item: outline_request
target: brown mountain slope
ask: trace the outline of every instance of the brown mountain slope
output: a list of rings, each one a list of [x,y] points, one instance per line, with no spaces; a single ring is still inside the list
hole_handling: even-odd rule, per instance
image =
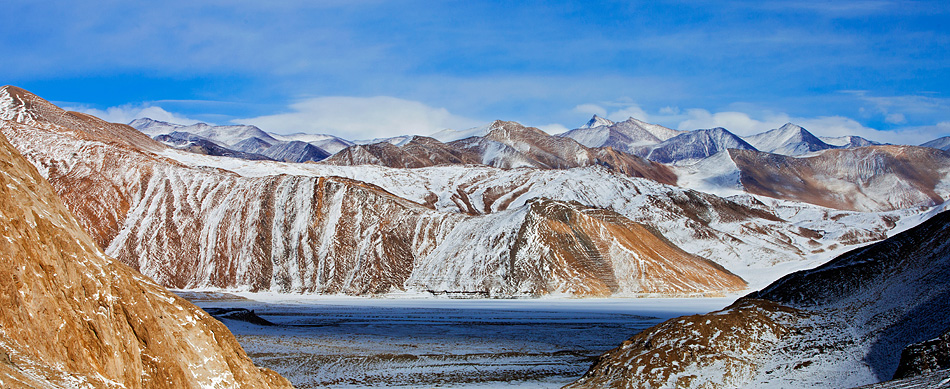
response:
[[[516,269],[511,273],[547,271],[555,271],[554,278],[566,280],[557,292],[583,295],[609,296],[618,292],[678,295],[704,290],[734,291],[744,289],[747,283],[713,262],[684,252],[653,231],[614,212],[584,206],[577,203],[568,203],[546,199],[538,199],[530,203],[530,208],[513,247],[512,264]],[[525,279],[543,280],[551,276],[526,274]],[[541,295],[555,290],[534,290],[530,294]],[[545,287],[539,281],[533,287]]]
[[[0,349],[0,388],[60,387],[133,388],[246,388],[290,387],[288,382],[273,372],[255,367],[226,328],[198,308],[170,293],[128,267],[105,256],[62,204],[54,190],[6,140],[0,135],[0,242]]]
[[[74,136],[81,139],[104,141],[111,144],[128,146],[151,151],[160,150],[166,147],[148,136],[124,124],[110,123],[90,115],[77,112],[68,112],[53,104],[29,92],[17,87],[8,85],[0,87],[0,106],[12,107],[0,113],[0,120],[11,120],[29,125],[51,124],[74,131]]]
[[[847,253],[817,268],[791,274],[717,312],[673,319],[644,331],[603,355],[585,375],[569,387],[665,387],[706,388],[749,387],[850,387],[888,380],[894,376],[903,350],[907,345],[939,337],[950,325],[950,225],[950,212],[942,212],[920,225],[888,239]]]
[[[476,154],[455,148],[430,137],[415,136],[402,146],[397,146],[387,142],[364,145],[353,145],[319,162],[334,165],[359,165],[368,164],[402,168],[415,168],[448,164],[481,164],[481,158]]]
[[[941,188],[941,182],[950,172],[950,154],[936,149],[912,146],[893,146],[888,145],[845,149],[828,150],[816,156],[803,158],[798,158],[749,150],[730,149],[729,153],[739,170],[741,186],[749,193],[810,203],[838,209],[865,211],[891,210],[926,205],[936,205],[945,201],[946,188]]]

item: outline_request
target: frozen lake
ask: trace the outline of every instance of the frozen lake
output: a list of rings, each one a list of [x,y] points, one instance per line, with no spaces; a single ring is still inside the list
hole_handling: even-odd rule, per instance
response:
[[[438,298],[367,298],[177,291],[201,308],[244,308],[254,310],[257,315],[278,325],[264,326],[237,320],[222,319],[256,364],[273,369],[289,379],[299,388],[404,386],[409,387],[559,387],[583,375],[595,358],[641,330],[672,317],[721,309],[736,298],[654,299],[576,299],[474,300]]]

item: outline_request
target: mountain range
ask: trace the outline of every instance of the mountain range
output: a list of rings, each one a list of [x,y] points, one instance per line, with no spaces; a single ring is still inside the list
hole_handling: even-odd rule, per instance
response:
[[[327,135],[275,135],[252,126],[177,125],[142,118],[127,126],[64,110],[20,88],[0,87],[0,146],[5,155],[2,223],[19,261],[6,270],[16,277],[22,265],[90,293],[104,298],[115,321],[105,321],[109,333],[123,336],[127,324],[140,342],[90,336],[89,327],[74,329],[67,353],[135,359],[135,352],[87,354],[105,344],[145,344],[145,355],[182,355],[181,364],[161,362],[163,372],[227,368],[234,379],[280,386],[286,383],[251,364],[209,317],[159,287],[363,295],[402,293],[496,297],[712,296],[749,294],[722,311],[670,320],[640,333],[602,356],[575,386],[652,386],[707,387],[824,385],[834,387],[926,378],[945,366],[948,248],[950,153],[935,146],[881,145],[857,137],[821,138],[794,124],[743,138],[723,128],[678,131],[632,119],[617,123],[597,116],[582,127],[556,136],[515,122],[497,121],[479,128],[354,143]],[[63,362],[61,344],[26,350],[27,338],[49,336],[52,326],[26,330],[16,325],[44,305],[85,316],[96,310],[45,285],[32,287],[39,299],[6,304],[25,309],[0,312],[0,329],[20,331],[0,343],[0,379],[28,380],[19,361],[49,361],[41,370],[53,381],[69,375],[119,377],[111,362],[95,362],[93,371]],[[162,340],[151,350],[134,318],[155,314],[135,309],[158,309],[160,320],[149,321],[146,333],[162,334],[186,321],[204,323],[178,341]],[[193,345],[206,345],[223,364],[208,366],[192,363]],[[146,290],[144,296],[123,294],[124,290]],[[114,286],[87,277],[107,277]]]
[[[66,121],[72,114],[23,91],[16,99],[4,88],[3,118],[10,117],[3,133],[39,168],[87,230],[108,253],[166,286],[178,288],[210,287],[291,292],[373,294],[397,291],[465,291],[504,296],[553,294],[608,295],[720,293],[763,284],[779,276],[768,269],[780,265],[792,271],[851,245],[882,239],[902,220],[920,213],[913,209],[874,214],[832,210],[790,211],[811,206],[764,202],[753,197],[726,199],[671,185],[671,168],[608,148],[597,150],[511,122],[497,122],[485,137],[456,141],[467,145],[446,150],[470,150],[469,154],[438,153],[444,143],[419,137],[394,148],[470,162],[486,156],[479,144],[508,150],[535,165],[507,169],[478,164],[452,164],[406,169],[372,165],[344,166],[253,161],[195,154],[168,147],[129,127],[91,119],[81,122]],[[649,235],[664,249],[633,245]],[[667,265],[629,267],[647,258]],[[562,224],[538,221],[552,218],[590,222]],[[667,268],[678,269],[680,280],[663,273]],[[611,156],[630,165],[601,163]],[[707,269],[699,279],[691,269]],[[131,139],[118,145],[113,138]]]

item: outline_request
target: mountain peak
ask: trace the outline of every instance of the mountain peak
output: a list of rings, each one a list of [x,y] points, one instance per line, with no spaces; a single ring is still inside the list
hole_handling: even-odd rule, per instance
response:
[[[779,130],[784,131],[806,131],[804,128],[793,123],[789,122],[780,127]]]
[[[826,143],[802,127],[792,123],[787,123],[779,128],[771,130],[742,138],[751,144],[760,151],[791,156],[802,155],[835,147]]]
[[[602,126],[609,126],[614,124],[614,122],[608,119],[603,118],[595,114],[585,125],[579,128],[585,129],[588,128],[594,128]]]

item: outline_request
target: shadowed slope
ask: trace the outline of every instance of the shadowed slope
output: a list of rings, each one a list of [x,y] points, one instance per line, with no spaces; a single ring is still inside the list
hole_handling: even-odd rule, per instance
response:
[[[888,380],[894,375],[903,347],[942,335],[950,322],[950,235],[950,212],[943,212],[918,226],[886,240],[847,253],[818,268],[794,273],[718,312],[674,319],[644,331],[615,349],[605,353],[573,387],[662,387],[810,386],[846,387]]]

